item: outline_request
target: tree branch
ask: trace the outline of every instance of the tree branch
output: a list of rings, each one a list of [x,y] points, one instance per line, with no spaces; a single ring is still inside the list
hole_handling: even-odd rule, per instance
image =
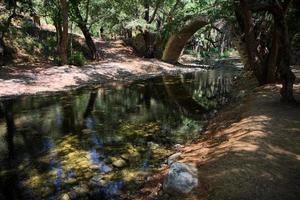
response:
[[[155,9],[152,15],[150,21],[149,19],[149,24],[151,24],[154,20],[159,7],[161,6],[159,5],[165,1],[163,0],[157,0],[156,3]]]

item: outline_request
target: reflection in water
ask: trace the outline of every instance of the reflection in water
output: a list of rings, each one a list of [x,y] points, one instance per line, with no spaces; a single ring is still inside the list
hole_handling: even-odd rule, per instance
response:
[[[86,119],[87,117],[91,115],[91,113],[94,109],[95,104],[97,96],[98,96],[98,91],[92,91],[90,94],[89,100],[87,105],[86,110],[84,114],[84,118]]]
[[[63,133],[67,133],[75,131],[76,127],[75,120],[75,114],[73,104],[74,104],[73,99],[73,97],[69,95],[67,95],[62,99],[62,103],[63,119]]]
[[[219,71],[210,71],[179,76],[156,77],[150,80],[137,82],[129,86],[119,86],[115,88],[102,88],[91,91],[83,91],[61,96],[22,98],[11,101],[2,102],[0,121],[0,184],[1,188],[0,199],[57,199],[61,197],[68,197],[72,199],[92,198],[105,199],[118,199],[121,190],[136,191],[138,187],[148,175],[162,164],[170,153],[170,148],[175,144],[193,140],[200,137],[199,133],[205,125],[208,115],[227,101],[231,82],[232,73]]]
[[[13,114],[12,110],[13,102],[12,100],[8,100],[3,102],[4,114],[6,122],[7,131],[6,138],[8,153],[8,158],[9,160],[13,160],[14,158],[14,144],[13,140],[16,130],[15,131],[15,126]]]
[[[7,174],[7,175],[2,178],[2,176],[0,181],[1,191],[3,195],[3,198],[0,193],[0,199],[4,198],[4,197],[8,199],[17,199],[17,197],[15,193],[14,194],[15,191],[11,191],[11,188],[16,191],[17,185],[17,178],[18,180],[17,174],[14,173],[9,170],[15,166],[13,164],[15,156],[14,137],[16,133],[14,119],[12,108],[13,106],[13,101],[11,100],[7,100],[2,103],[3,111],[0,111],[2,112],[5,119],[6,127],[6,133],[4,137],[6,142],[7,148],[7,157],[2,160],[6,160],[6,161],[3,165],[1,162],[1,172]]]

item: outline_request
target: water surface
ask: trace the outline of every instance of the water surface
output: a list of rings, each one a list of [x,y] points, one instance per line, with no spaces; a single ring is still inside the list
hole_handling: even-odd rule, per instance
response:
[[[127,192],[137,191],[144,181],[145,177],[149,176],[164,163],[174,145],[190,142],[201,137],[201,130],[205,127],[208,118],[212,116],[229,99],[233,76],[238,74],[238,71],[226,70],[211,70],[176,76],[165,76],[137,82],[127,85],[116,83],[109,87],[102,87],[49,96],[25,97],[1,102],[0,119],[0,199],[57,199],[67,194],[71,199],[118,199]]]

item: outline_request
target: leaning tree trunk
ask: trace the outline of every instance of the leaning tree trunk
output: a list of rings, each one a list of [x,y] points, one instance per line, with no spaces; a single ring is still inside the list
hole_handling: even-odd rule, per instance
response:
[[[95,44],[89,31],[87,27],[87,23],[86,22],[83,18],[81,14],[77,4],[74,2],[70,2],[72,3],[72,7],[77,19],[76,21],[78,26],[81,30],[85,38],[86,43],[90,51],[92,60],[93,59],[97,59],[100,58],[99,52],[98,52]]]
[[[94,59],[98,59],[100,56],[98,52],[95,44],[89,31],[84,23],[82,23],[78,24],[78,25],[82,32],[85,38],[86,43],[89,49],[91,54],[91,58]]]
[[[90,116],[92,111],[93,111],[95,104],[98,94],[98,91],[94,91],[90,93],[90,96],[87,107],[86,108],[84,115],[84,119],[85,119],[89,116]]]
[[[187,42],[192,36],[193,34],[201,28],[205,26],[209,23],[207,17],[205,16],[196,16],[196,17],[187,22],[179,32],[170,36],[164,49],[162,59],[163,61],[174,64],[177,63],[177,62],[184,47]]]

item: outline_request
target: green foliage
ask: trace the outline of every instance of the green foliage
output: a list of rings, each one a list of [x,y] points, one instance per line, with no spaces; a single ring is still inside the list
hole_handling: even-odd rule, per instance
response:
[[[208,97],[200,93],[195,95],[194,96],[195,100],[201,105],[205,108],[209,110],[216,109],[218,105],[217,99],[213,99],[207,98]]]
[[[237,57],[239,55],[237,51],[238,50],[232,49],[234,48],[230,48],[226,50],[225,50],[223,54],[220,54],[221,59],[222,58]]]
[[[200,54],[202,58],[215,58],[219,57],[220,51],[218,48],[211,48],[206,51],[201,51]]]
[[[56,50],[57,44],[56,37],[55,39],[54,35],[50,36],[46,33],[47,35],[45,40],[43,44],[44,44],[43,53],[44,57],[48,59],[49,59],[50,55],[51,56],[53,57]]]
[[[149,24],[146,20],[142,19],[137,19],[133,20],[127,23],[127,26],[126,24],[125,28],[130,29],[137,30],[146,31],[146,30],[154,32],[156,27],[154,23]]]
[[[69,64],[79,66],[83,66],[86,62],[86,60],[82,52],[73,52],[73,53],[69,58]]]

